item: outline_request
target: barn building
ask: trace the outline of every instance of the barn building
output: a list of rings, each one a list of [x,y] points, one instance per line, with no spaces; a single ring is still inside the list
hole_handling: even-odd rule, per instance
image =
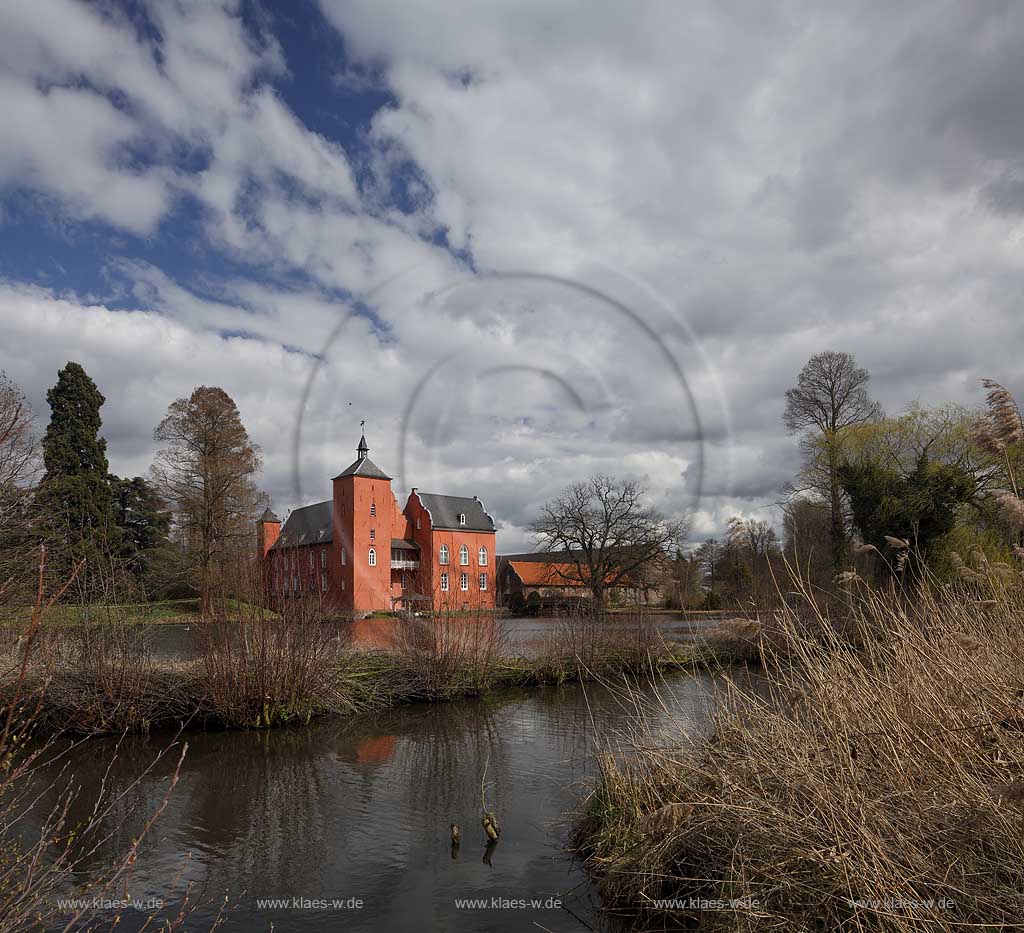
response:
[[[495,608],[495,523],[478,498],[423,493],[413,486],[404,509],[400,509],[391,488],[391,478],[370,460],[365,435],[360,440],[355,461],[333,479],[332,499],[293,510],[284,524],[267,508],[258,523],[258,551],[263,567],[263,581],[274,603],[299,598],[316,598],[340,612],[361,615],[375,611],[416,608],[451,610]]]

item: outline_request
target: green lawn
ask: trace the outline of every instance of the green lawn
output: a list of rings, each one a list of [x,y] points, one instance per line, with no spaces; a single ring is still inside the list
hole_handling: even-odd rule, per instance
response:
[[[199,599],[191,598],[147,603],[116,605],[92,604],[83,605],[75,604],[56,605],[46,612],[45,624],[73,624],[109,621],[113,619],[154,624],[186,624],[198,620]],[[31,618],[32,606],[0,610],[0,620],[7,622],[26,622]]]

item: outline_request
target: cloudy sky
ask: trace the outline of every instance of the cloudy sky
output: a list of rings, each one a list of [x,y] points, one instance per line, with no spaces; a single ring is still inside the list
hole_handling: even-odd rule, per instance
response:
[[[44,424],[46,389],[69,358],[84,364],[107,398],[102,417],[113,471],[144,475],[154,455],[153,430],[172,400],[205,383],[227,389],[264,454],[262,482],[279,511],[329,496],[329,478],[352,461],[363,418],[374,461],[393,474],[401,503],[409,488],[480,496],[501,525],[500,550],[521,549],[537,506],[568,483],[597,471],[641,479],[664,511],[691,511],[695,539],[721,529],[730,513],[768,517],[797,463],[796,442],[781,430],[782,395],[812,352],[847,349],[872,373],[873,392],[891,412],[913,400],[979,403],[984,375],[1024,392],[1024,67],[1024,5],[1013,2],[569,2],[284,2],[4,0],[0,19],[0,366],[25,389]]]

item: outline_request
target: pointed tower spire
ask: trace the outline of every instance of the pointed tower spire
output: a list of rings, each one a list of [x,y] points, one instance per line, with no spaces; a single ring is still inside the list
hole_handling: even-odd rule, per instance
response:
[[[362,460],[366,458],[369,450],[365,437],[365,433],[363,433],[357,448],[357,460]],[[365,424],[365,419],[360,422],[361,431]]]

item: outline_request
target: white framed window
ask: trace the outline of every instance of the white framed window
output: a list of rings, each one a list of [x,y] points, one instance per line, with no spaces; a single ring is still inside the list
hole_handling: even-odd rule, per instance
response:
[[[416,520],[416,527],[418,531],[421,527],[421,518],[418,516]]]
[[[342,578],[341,583],[341,589],[343,592],[346,588],[346,582],[344,578]]]
[[[327,564],[327,552],[326,548],[321,550],[321,569],[326,568]]]
[[[293,575],[293,593],[297,595],[299,592],[299,579],[297,575]]]
[[[460,513],[459,516],[459,522],[460,526],[465,526],[466,522],[466,517],[464,513]]]
[[[480,591],[486,591],[488,587],[487,586],[487,573],[480,573],[479,576],[479,583],[478,583]]]
[[[346,550],[343,548],[341,548],[341,565],[346,565],[347,559]]]
[[[326,592],[328,588],[328,580],[326,572],[322,570],[321,575],[321,583],[322,591]]]
[[[459,564],[463,566],[468,566],[469,562],[469,548],[465,545],[461,545],[459,551]]]
[[[449,592],[449,583],[448,574],[444,572],[440,574],[440,590],[443,592]]]
[[[376,566],[376,553],[375,549],[371,547],[368,553],[368,566]]]
[[[370,534],[370,539],[371,541],[375,541],[375,529],[370,529],[369,536]]]
[[[376,515],[376,508],[375,503],[371,503],[370,509],[370,513],[371,517],[375,517]]]
[[[469,574],[464,572],[460,574],[460,591],[468,591],[469,587]]]
[[[485,546],[481,546],[478,551],[478,566],[488,566],[488,551]]]
[[[439,555],[439,563],[446,566],[449,562],[449,551],[448,546],[443,544],[440,548]]]
[[[308,564],[311,569],[314,565],[314,555],[311,549],[308,553]]]

